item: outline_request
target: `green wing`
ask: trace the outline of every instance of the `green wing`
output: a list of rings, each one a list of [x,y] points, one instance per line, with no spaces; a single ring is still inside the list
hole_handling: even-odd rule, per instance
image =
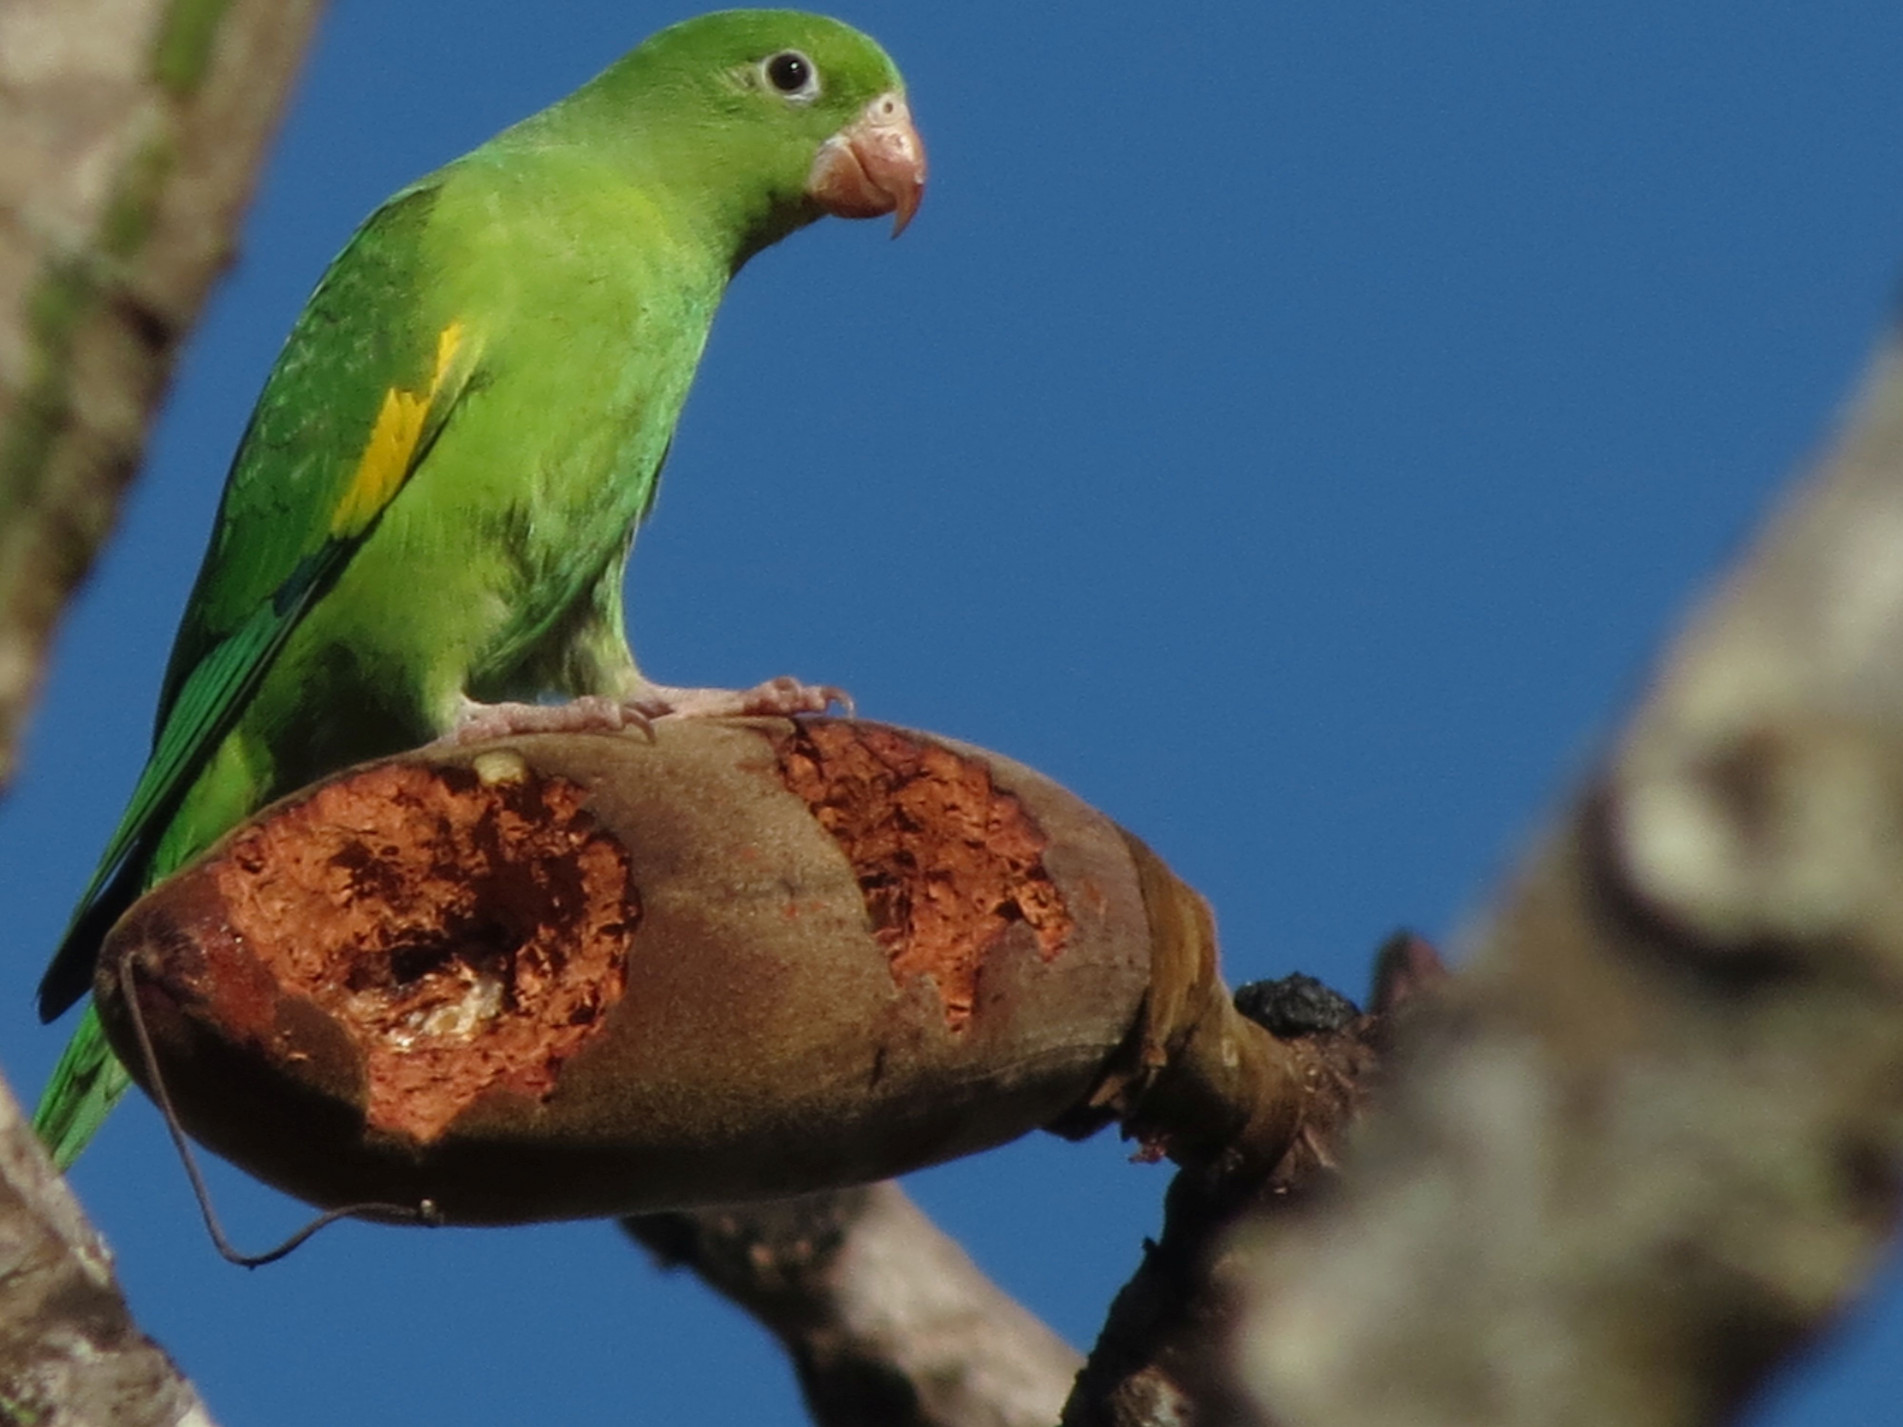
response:
[[[130,1076],[108,1044],[95,1005],[89,1001],[46,1086],[33,1119],[33,1128],[60,1172],[70,1168],[130,1086]]]
[[[214,535],[180,628],[161,694],[153,752],[39,987],[39,1014],[50,1021],[86,993],[101,938],[150,881],[150,850],[300,620],[333,583],[431,447],[475,375],[479,344],[461,315],[429,312],[421,242],[440,179],[405,190],[377,211],[335,260],[295,326],[252,415],[228,476]]]

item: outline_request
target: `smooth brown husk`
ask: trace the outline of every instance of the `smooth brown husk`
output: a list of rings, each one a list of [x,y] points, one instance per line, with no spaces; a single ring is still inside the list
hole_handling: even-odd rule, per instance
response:
[[[660,723],[653,734],[531,736],[470,749],[434,749],[354,770],[272,807],[140,902],[109,937],[97,986],[112,1043],[145,1080],[120,985],[128,965],[168,1090],[191,1134],[255,1174],[315,1204],[434,1202],[449,1222],[498,1223],[616,1214],[783,1195],[883,1177],[999,1143],[1098,1103],[1145,1034],[1157,872],[1112,823],[1048,780],[1004,758],[923,735],[855,721]]]

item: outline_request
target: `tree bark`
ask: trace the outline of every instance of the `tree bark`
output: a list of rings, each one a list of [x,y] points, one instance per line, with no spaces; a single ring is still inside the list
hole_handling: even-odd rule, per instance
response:
[[[238,227],[321,5],[318,0],[10,0],[0,11],[0,435],[0,790],[9,782],[60,611],[90,567],[143,450],[146,428],[210,286],[230,259]]]
[[[1885,351],[1838,446],[1680,640],[1611,757],[1510,885],[1455,993],[1414,1039],[1333,1208],[1307,1225],[1259,1227],[1252,1240],[1254,1304],[1240,1365],[1261,1409],[1287,1427],[1493,1427],[1539,1423],[1675,1427],[1729,1421],[1764,1380],[1843,1311],[1874,1273],[1896,1227],[1903,1132],[1903,550],[1903,356]]]
[[[689,1266],[708,1284],[754,1316],[781,1341],[795,1367],[809,1410],[819,1427],[1051,1427],[1081,1364],[1081,1356],[983,1274],[957,1244],[936,1228],[895,1183],[883,1183],[770,1204],[628,1218],[622,1226],[667,1266]]]
[[[111,526],[180,344],[223,265],[320,7],[317,0],[9,0],[0,11],[0,789],[9,781],[58,618]],[[111,1274],[108,1254],[47,1162],[11,1095],[0,1084],[0,1418],[40,1424],[208,1424],[210,1417],[163,1352],[136,1330]]]
[[[136,1328],[113,1275],[108,1251],[41,1150],[8,1088],[0,1081],[0,1420],[51,1427],[210,1427],[211,1420],[196,1393],[164,1352]]]

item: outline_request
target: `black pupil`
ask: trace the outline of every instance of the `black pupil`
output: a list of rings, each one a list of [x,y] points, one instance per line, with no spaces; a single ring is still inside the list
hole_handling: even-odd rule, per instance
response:
[[[804,87],[810,74],[810,64],[802,55],[788,52],[777,55],[769,60],[767,68],[769,79],[781,92],[794,93]]]

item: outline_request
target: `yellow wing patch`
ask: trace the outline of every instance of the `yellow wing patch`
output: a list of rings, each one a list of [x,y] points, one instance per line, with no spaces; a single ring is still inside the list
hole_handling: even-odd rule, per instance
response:
[[[358,535],[388,504],[413,470],[414,459],[436,403],[443,394],[458,353],[464,343],[464,324],[459,319],[446,325],[439,334],[434,366],[428,388],[420,393],[393,387],[387,390],[377,418],[351,480],[331,517],[330,534],[337,539]]]

